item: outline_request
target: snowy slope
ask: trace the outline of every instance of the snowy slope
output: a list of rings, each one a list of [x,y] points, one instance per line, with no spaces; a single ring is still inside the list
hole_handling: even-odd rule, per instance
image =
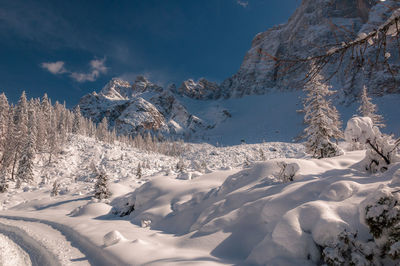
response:
[[[111,212],[112,206],[108,205],[108,201],[100,202],[92,199],[95,179],[94,168],[105,170],[110,178],[110,188],[113,194],[113,199],[131,192],[150,180],[160,178],[173,185],[183,179],[198,179],[206,190],[222,183],[224,177],[238,170],[225,170],[227,169],[239,169],[254,162],[271,158],[304,156],[303,146],[298,144],[270,143],[217,148],[208,144],[182,144],[183,153],[181,158],[167,156],[126,147],[122,145],[112,145],[98,142],[90,138],[70,135],[69,143],[51,164],[47,163],[47,155],[37,155],[35,169],[35,179],[33,183],[16,190],[11,182],[9,192],[0,195],[3,210],[0,214],[0,236],[4,240],[2,250],[18,254],[14,264],[28,265],[30,261],[35,265],[51,264],[72,265],[85,265],[89,263],[97,265],[124,264],[137,265],[158,258],[164,262],[180,253],[185,254],[180,258],[184,261],[195,261],[198,256],[200,263],[211,259],[217,262],[221,260],[209,254],[206,247],[194,248],[189,252],[187,248],[179,247],[184,239],[175,239],[170,236],[154,236],[155,232],[142,229],[124,220],[119,221]],[[137,249],[142,249],[145,256],[137,257],[136,253],[132,254],[135,258],[124,255],[126,249],[105,248],[108,252],[96,259],[97,254],[102,248],[104,234],[116,229],[121,230],[124,236],[134,241],[127,241]],[[60,195],[51,197],[50,193],[54,180],[60,184]],[[138,180],[136,176],[136,168],[139,161],[143,166],[143,177]],[[175,165],[182,159],[185,166],[185,174],[180,174]],[[155,249],[159,250],[161,245],[165,251],[154,254]],[[210,173],[204,180],[199,179],[205,173]],[[142,240],[139,236],[147,240]],[[30,256],[29,260],[26,253]]]
[[[366,173],[361,163],[366,151],[347,152],[343,156],[320,160],[307,158],[301,144],[276,143],[249,144],[227,147],[214,147],[208,144],[185,144],[181,158],[146,152],[122,146],[99,143],[89,138],[73,137],[52,165],[41,164],[46,158],[38,157],[35,169],[35,184],[44,181],[40,186],[33,184],[15,190],[12,183],[10,192],[0,194],[3,210],[0,214],[0,235],[7,235],[4,245],[6,250],[17,253],[20,260],[26,261],[26,253],[40,254],[39,246],[44,246],[49,252],[48,258],[55,258],[62,265],[93,263],[97,265],[107,264],[132,265],[314,265],[320,264],[321,248],[332,245],[338,233],[345,229],[351,232],[358,231],[359,239],[365,240],[371,237],[363,219],[364,201],[378,189],[397,190],[400,178],[400,164],[393,164],[386,173],[371,174]],[[94,182],[93,165],[104,169],[110,177],[109,185],[113,195],[110,200],[99,201],[92,198]],[[280,168],[278,164],[283,161],[300,167],[293,182],[283,183],[279,176]],[[61,184],[60,196],[50,197],[51,184],[56,180]],[[144,176],[138,180],[134,171],[138,162],[144,163]],[[27,238],[17,240],[10,230],[26,232]],[[23,245],[30,237],[32,245],[23,252],[13,245]],[[180,161],[184,161],[184,169],[181,173],[175,166]],[[120,217],[125,211],[135,209],[129,215]]]

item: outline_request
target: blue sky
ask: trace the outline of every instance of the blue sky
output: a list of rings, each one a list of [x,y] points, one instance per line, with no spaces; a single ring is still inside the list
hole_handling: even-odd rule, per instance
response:
[[[203,77],[213,81],[220,82],[235,73],[239,68],[246,51],[250,48],[253,37],[258,33],[266,30],[274,25],[286,22],[289,17],[300,4],[300,0],[143,0],[89,1],[85,0],[51,1],[40,1],[0,0],[0,90],[5,92],[11,101],[15,101],[24,89],[30,97],[38,97],[47,92],[52,99],[67,102],[68,107],[75,105],[84,94],[101,89],[104,84],[113,77],[121,77],[131,81],[139,74],[143,74],[154,82],[160,84],[179,83],[189,78],[197,79]]]

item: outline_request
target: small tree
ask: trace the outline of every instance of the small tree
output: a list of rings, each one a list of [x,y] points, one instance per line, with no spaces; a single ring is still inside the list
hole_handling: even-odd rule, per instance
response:
[[[0,173],[0,193],[2,193],[7,192],[9,187],[6,176],[6,172],[3,170],[1,170]]]
[[[305,111],[304,121],[308,126],[304,131],[304,138],[306,138],[306,151],[314,157],[317,158],[323,158],[336,156],[340,154],[340,150],[337,145],[331,141],[341,139],[343,135],[340,129],[341,125],[338,112],[336,109],[327,98],[328,97],[334,94],[334,92],[330,90],[330,87],[322,82],[323,78],[321,75],[318,75],[309,82],[305,88],[307,96],[304,102],[304,113]]]
[[[176,170],[181,173],[183,173],[184,172],[186,167],[182,157],[180,157],[179,160],[176,165]]]
[[[55,196],[59,195],[60,189],[60,183],[59,185],[57,181],[54,181],[52,189],[50,194],[52,195],[50,196]]]
[[[377,106],[371,102],[371,98],[367,96],[367,90],[366,86],[364,86],[362,91],[361,98],[361,104],[358,109],[359,114],[364,117],[369,117],[371,118],[374,125],[377,126],[381,128],[385,127],[385,124],[383,122],[383,118],[380,114],[376,114],[377,110]]]
[[[98,174],[97,179],[97,181],[95,185],[95,192],[94,197],[99,200],[106,199],[110,198],[111,194],[108,184],[108,177],[104,171],[102,171]]]
[[[142,175],[142,168],[140,163],[139,161],[136,171],[136,175],[137,179],[141,179]]]
[[[262,148],[260,148],[259,151],[261,161],[265,161],[266,159],[266,157],[264,151],[263,152]]]

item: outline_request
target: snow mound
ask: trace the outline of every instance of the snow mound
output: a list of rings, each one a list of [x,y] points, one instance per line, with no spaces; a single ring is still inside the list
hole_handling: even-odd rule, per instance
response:
[[[359,184],[349,181],[339,181],[329,185],[326,189],[324,189],[320,196],[321,199],[324,199],[334,201],[342,201],[352,196],[354,192],[358,191]]]
[[[100,202],[91,202],[87,204],[76,208],[70,213],[70,216],[74,217],[87,216],[96,217],[108,214],[110,211],[112,207],[110,205]]]
[[[122,234],[118,231],[114,230],[104,235],[103,240],[105,248],[111,246],[123,241],[127,241],[126,240]]]

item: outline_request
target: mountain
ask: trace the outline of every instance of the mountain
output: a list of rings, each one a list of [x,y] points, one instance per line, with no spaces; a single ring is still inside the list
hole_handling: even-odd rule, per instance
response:
[[[400,8],[400,2],[396,1],[360,0],[337,0],[333,1],[319,0],[303,0],[300,6],[285,24],[279,25],[256,35],[252,42],[251,48],[246,54],[238,72],[223,82],[221,86],[225,97],[240,97],[244,95],[263,94],[277,88],[281,90],[293,90],[302,88],[304,77],[309,68],[291,69],[287,72],[278,61],[283,58],[305,58],[323,53],[331,46],[336,46],[342,42],[352,40],[364,33],[368,33],[379,26],[393,13],[393,8]],[[392,75],[383,69],[365,69],[364,75],[357,66],[351,66],[350,69],[346,68],[350,55],[344,59],[343,64],[335,78],[331,80],[333,86],[341,91],[346,101],[353,101],[358,95],[363,85],[368,85],[369,91],[376,95],[382,95],[388,93],[400,93],[400,89],[393,81]],[[396,78],[400,79],[399,73],[400,67],[396,41],[387,44],[387,50],[392,56],[389,61]],[[323,73],[328,78],[338,67],[333,63],[324,69]],[[376,48],[367,50],[375,59]],[[271,58],[279,59],[277,62]],[[285,75],[281,74],[286,71]]]
[[[302,115],[295,111],[302,108],[302,89],[307,68],[294,69],[282,76],[282,66],[270,58],[303,58],[324,53],[329,46],[333,46],[344,41],[352,40],[369,32],[383,23],[400,4],[398,1],[358,0],[351,1],[345,0],[303,0],[299,7],[286,23],[274,27],[255,36],[250,49],[247,53],[238,72],[220,84],[208,81],[203,78],[197,81],[190,79],[185,81],[179,86],[171,85],[166,88],[159,86],[140,76],[132,83],[113,78],[99,93],[94,92],[83,97],[79,102],[83,115],[99,123],[103,117],[107,117],[111,127],[115,127],[118,133],[135,135],[139,133],[149,132],[171,137],[185,138],[192,141],[205,141],[215,144],[236,144],[241,142],[282,141],[290,141],[300,134],[303,128]],[[363,85],[367,85],[370,95],[383,96],[375,99],[388,125],[387,132],[398,134],[400,126],[397,118],[400,114],[396,107],[400,100],[400,90],[392,78],[399,79],[400,63],[396,42],[387,43],[387,52],[391,54],[388,63],[393,71],[393,75],[386,69],[361,69],[357,66],[346,67],[349,63],[350,58],[344,58],[342,67],[338,69],[336,65],[329,65],[321,72],[327,77],[337,72],[330,84],[339,92],[334,103],[347,103],[338,106],[344,121],[354,114],[358,105],[356,101]],[[373,58],[376,51],[374,46],[364,52]]]

